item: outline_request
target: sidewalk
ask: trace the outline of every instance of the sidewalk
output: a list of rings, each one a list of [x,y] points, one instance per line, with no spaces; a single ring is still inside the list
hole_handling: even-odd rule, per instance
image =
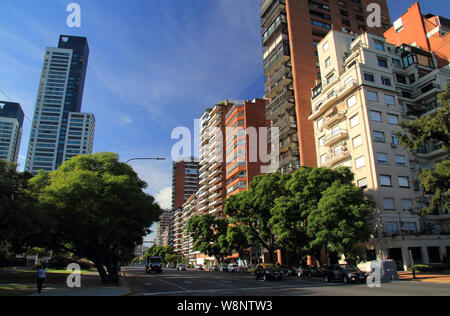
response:
[[[99,282],[99,278],[98,273],[94,279],[86,280],[86,278],[82,279],[82,288],[68,288],[64,285],[59,284],[59,285],[48,284],[43,287],[42,293],[38,294],[37,291],[30,296],[80,296],[84,297],[93,296],[99,297],[112,296],[125,296],[130,294],[131,290],[124,276],[120,279],[119,286],[111,285],[104,285]]]
[[[400,280],[409,281],[424,282],[433,283],[437,283],[450,284],[450,274],[443,274],[421,273],[416,273],[416,279],[413,279],[413,276],[411,272],[399,272],[399,278]]]

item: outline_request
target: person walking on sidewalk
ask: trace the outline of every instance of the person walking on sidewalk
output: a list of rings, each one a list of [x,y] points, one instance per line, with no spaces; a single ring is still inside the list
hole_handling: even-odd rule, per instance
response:
[[[38,267],[37,274],[37,288],[39,295],[42,291],[43,285],[45,281],[46,277],[46,270],[44,266],[39,265]]]

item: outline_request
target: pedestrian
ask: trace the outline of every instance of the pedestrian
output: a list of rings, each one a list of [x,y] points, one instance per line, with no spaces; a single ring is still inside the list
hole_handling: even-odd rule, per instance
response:
[[[42,291],[43,285],[45,281],[46,277],[46,270],[44,266],[40,265],[38,266],[37,275],[37,285],[38,293],[40,294]]]

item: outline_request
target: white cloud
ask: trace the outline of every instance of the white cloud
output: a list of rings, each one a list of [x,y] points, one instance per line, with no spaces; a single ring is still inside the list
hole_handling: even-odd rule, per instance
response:
[[[163,189],[162,189],[155,197],[156,202],[159,204],[162,209],[170,209],[172,206],[172,189],[171,187],[167,187]]]
[[[124,124],[129,124],[133,122],[133,121],[129,115],[121,112],[118,112],[118,116],[121,122],[126,123]]]

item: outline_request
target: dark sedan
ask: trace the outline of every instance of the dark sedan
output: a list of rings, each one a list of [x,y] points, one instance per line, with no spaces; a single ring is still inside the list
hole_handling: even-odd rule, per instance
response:
[[[305,268],[305,275],[309,277],[310,278],[319,277],[323,277],[324,275],[322,269],[319,268],[314,266],[309,266]]]
[[[355,267],[350,265],[334,265],[327,267],[323,270],[324,280],[327,283],[333,281],[340,281],[346,284],[352,282],[358,282],[365,283],[367,279],[367,274]]]
[[[256,279],[258,280],[262,278],[265,281],[282,281],[283,276],[280,270],[281,269],[279,269],[272,265],[260,265],[255,269]]]

